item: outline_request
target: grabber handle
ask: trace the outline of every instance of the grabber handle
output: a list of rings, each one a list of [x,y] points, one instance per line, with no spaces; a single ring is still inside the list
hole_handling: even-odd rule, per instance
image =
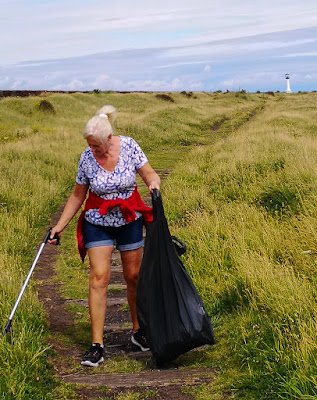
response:
[[[43,238],[43,242],[45,245],[50,238],[50,234],[51,234],[52,227],[50,227],[47,232],[44,239]],[[56,239],[55,240],[57,241],[56,244],[57,245],[61,244],[60,243],[60,239],[57,233],[56,232],[52,240]]]

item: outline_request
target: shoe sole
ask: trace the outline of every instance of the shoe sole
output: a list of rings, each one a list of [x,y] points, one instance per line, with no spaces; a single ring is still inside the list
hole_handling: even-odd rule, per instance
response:
[[[81,365],[86,366],[94,367],[98,367],[104,360],[103,356],[97,363],[93,363],[93,362],[87,360],[85,361],[81,361]]]
[[[150,349],[151,348],[146,348],[141,345],[140,343],[135,340],[133,336],[131,338],[131,342],[136,346],[138,346],[141,350],[145,352],[145,351],[149,351]]]

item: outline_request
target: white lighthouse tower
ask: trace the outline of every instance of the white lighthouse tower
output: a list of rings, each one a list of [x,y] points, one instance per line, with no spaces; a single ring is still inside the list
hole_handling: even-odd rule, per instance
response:
[[[287,84],[286,93],[292,93],[292,90],[290,88],[290,79],[289,74],[285,74],[286,84]]]

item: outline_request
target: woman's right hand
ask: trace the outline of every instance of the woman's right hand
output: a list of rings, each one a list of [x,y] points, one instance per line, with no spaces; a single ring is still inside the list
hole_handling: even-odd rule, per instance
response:
[[[59,239],[60,238],[61,230],[56,226],[54,227],[53,227],[51,231],[50,236],[47,242],[50,244],[57,245],[59,241],[55,238],[54,240],[54,236],[57,235]]]

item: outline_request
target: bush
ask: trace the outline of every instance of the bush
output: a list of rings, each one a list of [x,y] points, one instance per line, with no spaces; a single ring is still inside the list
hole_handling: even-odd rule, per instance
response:
[[[48,101],[46,100],[41,100],[41,102],[39,104],[38,108],[40,112],[43,112],[52,114],[56,114],[56,112],[53,105]]]
[[[189,98],[196,98],[198,97],[194,96],[193,92],[190,91],[190,92],[183,91],[179,93],[181,93],[181,94]]]
[[[161,100],[172,102],[174,102],[174,100],[170,95],[164,94],[157,94],[155,97]]]
[[[235,93],[235,97],[238,98],[244,99],[246,100],[247,98],[246,91],[242,89],[241,91]]]

